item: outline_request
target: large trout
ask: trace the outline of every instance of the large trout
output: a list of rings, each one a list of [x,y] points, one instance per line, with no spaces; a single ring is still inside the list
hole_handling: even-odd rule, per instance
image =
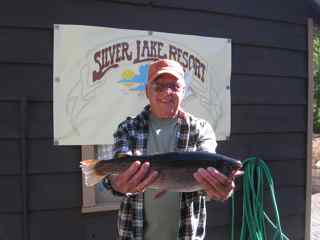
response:
[[[221,154],[217,154],[206,152],[171,152],[167,153],[150,155],[130,156],[125,156],[108,160],[85,160],[81,162],[82,171],[85,177],[85,182],[87,186],[93,186],[102,180],[105,176],[113,174],[118,174],[128,168],[134,161],[149,162],[151,168],[159,173],[157,180],[149,187],[151,188],[179,192],[189,192],[196,191],[201,189],[199,183],[194,179],[193,174],[195,172],[200,168],[206,168],[210,166],[215,168],[222,173],[227,176],[234,170],[238,170],[242,168],[242,163],[238,160]]]

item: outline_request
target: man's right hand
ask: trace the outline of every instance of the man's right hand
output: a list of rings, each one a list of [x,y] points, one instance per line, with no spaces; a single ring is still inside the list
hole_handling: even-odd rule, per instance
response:
[[[156,180],[158,176],[158,172],[156,171],[150,170],[150,163],[146,162],[142,165],[140,161],[134,161],[136,162],[132,163],[130,167],[123,172],[118,175],[115,175],[110,177],[111,184],[114,190],[125,194],[130,193],[135,193],[144,192],[148,186],[150,186]]]

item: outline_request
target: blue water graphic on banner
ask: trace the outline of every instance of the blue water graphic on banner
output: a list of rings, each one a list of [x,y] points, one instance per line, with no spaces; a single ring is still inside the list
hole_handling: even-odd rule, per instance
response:
[[[141,92],[145,90],[145,87],[147,83],[148,73],[149,64],[144,64],[139,67],[139,74],[135,74],[132,70],[127,70],[123,71],[122,76],[123,79],[122,79],[117,82],[128,88],[129,91],[137,91]]]

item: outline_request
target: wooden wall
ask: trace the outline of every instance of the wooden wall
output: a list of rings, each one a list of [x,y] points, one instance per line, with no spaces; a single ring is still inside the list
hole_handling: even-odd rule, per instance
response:
[[[80,213],[81,205],[81,177],[79,169],[80,146],[53,146],[52,91],[53,35],[53,24],[78,24],[191,34],[232,39],[232,77],[231,82],[232,104],[232,126],[231,137],[229,141],[219,143],[219,152],[242,158],[250,156],[259,156],[268,163],[274,174],[277,195],[283,228],[291,240],[304,240],[306,171],[307,98],[307,34],[306,7],[304,1],[296,0],[233,1],[217,0],[190,1],[146,0],[109,1],[87,0],[35,0],[25,1],[12,0],[1,3],[0,14],[0,146],[1,151],[0,184],[0,239],[16,240],[29,239],[35,240],[106,239],[115,239],[116,212],[110,212],[84,215]],[[227,203],[210,203],[208,207],[209,217],[207,227],[207,239],[228,239],[230,231],[230,209]],[[241,197],[238,193],[237,202],[239,215]]]

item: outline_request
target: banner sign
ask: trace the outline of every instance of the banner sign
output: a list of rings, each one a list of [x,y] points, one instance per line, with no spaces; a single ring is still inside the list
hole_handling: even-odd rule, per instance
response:
[[[230,86],[231,64],[231,40],[227,39],[147,31],[71,25],[54,25],[54,74],[53,78],[54,124],[54,137],[56,145],[82,145],[111,144],[113,133],[121,121],[125,120],[127,116],[136,116],[148,103],[145,93],[149,63],[160,58],[168,58],[178,61],[183,67],[185,71],[186,91],[182,105],[183,109],[198,117],[203,118],[210,122],[214,129],[218,140],[225,140],[230,134]]]

